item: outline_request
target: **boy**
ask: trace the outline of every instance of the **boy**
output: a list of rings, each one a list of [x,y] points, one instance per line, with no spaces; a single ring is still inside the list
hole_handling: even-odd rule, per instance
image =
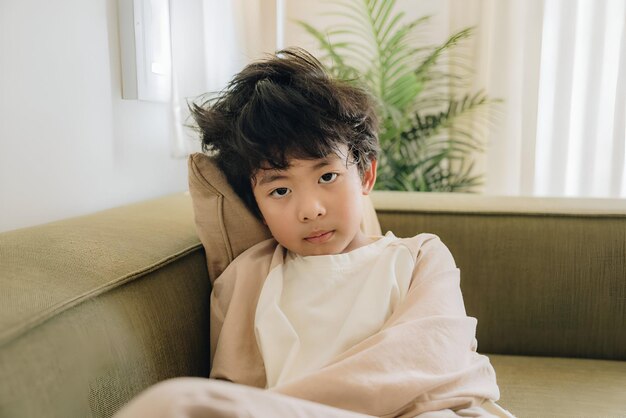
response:
[[[448,250],[435,235],[423,234],[407,239],[396,238],[391,232],[382,237],[366,236],[360,229],[363,196],[369,194],[375,184],[378,150],[377,121],[371,99],[363,90],[331,78],[313,56],[300,49],[289,49],[245,67],[215,101],[191,109],[202,132],[204,149],[213,151],[229,183],[254,214],[267,225],[274,239],[259,243],[240,255],[215,282],[211,299],[211,379],[187,378],[173,379],[148,390],[120,412],[119,417],[144,416],[208,417],[219,416],[403,417],[510,416],[493,402],[499,398],[494,371],[486,357],[476,353],[475,319],[466,316],[459,285],[459,272]]]

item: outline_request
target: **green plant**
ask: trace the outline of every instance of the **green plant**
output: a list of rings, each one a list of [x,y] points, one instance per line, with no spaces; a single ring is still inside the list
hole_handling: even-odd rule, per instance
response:
[[[306,31],[317,39],[324,54],[320,57],[334,76],[364,85],[377,99],[381,124],[380,138],[381,150],[376,188],[390,190],[427,191],[469,191],[482,183],[482,174],[473,174],[473,154],[483,151],[480,128],[487,122],[485,111],[497,100],[489,99],[484,92],[455,94],[457,90],[467,90],[467,71],[462,62],[449,58],[449,52],[472,34],[472,27],[451,35],[442,45],[415,47],[417,31],[431,18],[427,16],[404,23],[405,12],[395,12],[395,0],[339,0],[331,2],[336,9],[326,14],[341,18],[345,22],[321,31],[302,21],[297,21]]]

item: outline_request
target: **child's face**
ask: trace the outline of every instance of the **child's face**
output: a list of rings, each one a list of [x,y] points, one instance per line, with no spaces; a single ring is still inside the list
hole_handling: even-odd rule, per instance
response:
[[[337,254],[347,252],[369,243],[369,239],[361,232],[360,227],[362,216],[362,196],[369,194],[375,182],[376,170],[376,161],[371,161],[371,168],[360,177],[356,164],[350,164],[346,167],[347,147],[343,147],[340,154],[332,154],[323,159],[309,160],[291,159],[289,168],[285,170],[262,169],[257,172],[253,181],[253,193],[262,215],[274,238],[283,246],[291,251],[303,256]]]

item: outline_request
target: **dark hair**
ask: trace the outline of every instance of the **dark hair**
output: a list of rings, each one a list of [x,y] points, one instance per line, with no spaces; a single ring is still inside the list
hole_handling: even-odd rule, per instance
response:
[[[316,58],[301,48],[289,48],[277,52],[266,59],[251,63],[238,73],[219,95],[200,104],[192,103],[189,108],[201,134],[203,151],[210,151],[216,154],[216,162],[234,190],[257,217],[261,216],[252,191],[251,179],[260,168],[287,169],[291,158],[304,159],[319,159],[338,151],[341,145],[346,145],[353,163],[357,164],[361,176],[378,153],[378,124],[373,101],[366,91],[347,82],[332,78]]]

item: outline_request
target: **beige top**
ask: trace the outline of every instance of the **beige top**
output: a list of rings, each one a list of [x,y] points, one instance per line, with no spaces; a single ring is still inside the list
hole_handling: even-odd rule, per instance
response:
[[[285,263],[277,266],[270,272],[263,286],[255,314],[255,326],[256,338],[264,363],[269,388],[292,381],[324,366],[340,354],[379,331],[394,309],[406,296],[415,261],[408,248],[390,233],[370,244],[344,254],[303,257],[287,251]]]
[[[460,288],[460,274],[447,247],[435,235],[421,234],[411,238],[397,240],[408,249],[415,262],[407,294],[377,332],[333,358],[324,366],[269,390],[327,405],[381,417],[413,417],[429,411],[473,409],[480,408],[485,400],[499,400],[499,394],[494,371],[487,357],[476,352],[476,319],[466,315]],[[255,336],[254,325],[256,309],[263,286],[270,272],[285,262],[286,251],[273,240],[268,240],[254,246],[239,256],[215,282],[211,298],[211,348],[212,368],[210,377],[262,388],[267,384],[265,367]]]

